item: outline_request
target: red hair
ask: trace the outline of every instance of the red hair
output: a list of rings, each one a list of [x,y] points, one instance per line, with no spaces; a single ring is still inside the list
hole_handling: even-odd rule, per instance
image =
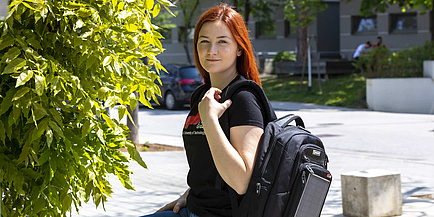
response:
[[[204,69],[200,63],[198,54],[197,49],[197,44],[200,30],[202,26],[205,22],[219,21],[223,21],[229,28],[237,43],[239,47],[242,51],[242,54],[237,58],[236,67],[239,74],[243,75],[246,79],[252,80],[261,85],[259,74],[257,69],[254,55],[253,50],[245,23],[241,15],[230,7],[228,4],[223,3],[206,11],[199,19],[197,23],[195,28],[193,45],[194,47],[194,55],[196,66],[204,80],[205,83],[210,83],[210,77],[208,72]]]

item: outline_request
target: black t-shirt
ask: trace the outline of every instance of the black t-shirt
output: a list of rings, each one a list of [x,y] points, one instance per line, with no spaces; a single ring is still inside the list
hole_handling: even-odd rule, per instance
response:
[[[190,169],[187,178],[187,182],[191,189],[187,201],[187,205],[190,211],[201,217],[228,217],[232,216],[231,211],[231,205],[227,189],[216,186],[218,172],[214,163],[198,112],[198,105],[196,104],[191,106],[190,112],[186,120],[183,131],[183,136],[184,144]],[[250,125],[264,128],[264,116],[259,99],[248,87],[236,92],[232,97],[232,105],[228,108],[229,126],[231,127],[245,125]],[[239,76],[233,80],[244,79]],[[206,92],[208,88],[203,91]]]

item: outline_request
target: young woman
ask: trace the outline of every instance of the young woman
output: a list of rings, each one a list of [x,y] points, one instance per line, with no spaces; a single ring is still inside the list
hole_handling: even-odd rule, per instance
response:
[[[201,16],[196,26],[194,36],[194,54],[196,65],[204,79],[205,85],[200,102],[192,105],[183,130],[183,138],[190,169],[186,180],[190,188],[178,199],[168,204],[151,216],[195,216],[206,217],[210,216],[229,217],[232,210],[228,192],[228,186],[237,192],[241,197],[246,192],[253,170],[256,152],[259,141],[263,133],[264,124],[264,115],[258,98],[248,89],[243,89],[234,94],[231,99],[220,103],[221,95],[232,81],[239,79],[248,79],[260,83],[253,52],[246,27],[241,15],[226,4],[222,4],[207,11]],[[229,140],[219,123],[219,119],[224,112],[228,113],[230,125]],[[216,182],[219,176],[228,185],[221,185]]]

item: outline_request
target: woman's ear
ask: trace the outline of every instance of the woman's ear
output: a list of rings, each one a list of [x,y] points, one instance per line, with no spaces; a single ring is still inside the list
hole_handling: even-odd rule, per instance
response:
[[[237,56],[241,56],[243,51],[242,48],[238,48],[237,52]]]

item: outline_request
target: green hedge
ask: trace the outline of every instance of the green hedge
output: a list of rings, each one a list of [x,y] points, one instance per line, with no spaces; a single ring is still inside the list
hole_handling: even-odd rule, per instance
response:
[[[393,52],[388,48],[379,48],[371,49],[366,55],[360,56],[358,60],[354,64],[355,67],[363,72],[367,78],[387,78],[410,77],[423,77],[423,60],[434,60],[434,42],[428,41],[422,46],[417,46],[395,52]]]

